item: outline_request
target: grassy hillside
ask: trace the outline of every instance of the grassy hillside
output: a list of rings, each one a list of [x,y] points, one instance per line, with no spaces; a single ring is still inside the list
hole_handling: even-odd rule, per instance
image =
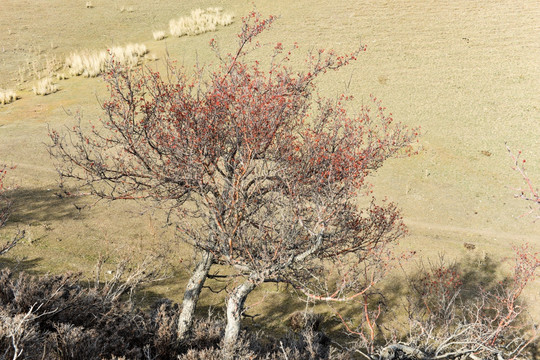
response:
[[[501,259],[508,255],[512,245],[527,241],[540,250],[540,223],[521,215],[529,211],[525,203],[513,197],[522,182],[518,174],[513,172],[504,144],[523,151],[530,177],[540,182],[540,41],[538,34],[540,3],[490,0],[475,3],[467,0],[425,2],[404,0],[392,1],[255,1],[256,10],[281,17],[272,30],[264,35],[264,42],[300,43],[299,55],[313,48],[333,48],[342,52],[367,43],[367,49],[353,65],[323,78],[320,86],[330,98],[344,92],[354,94],[358,104],[367,103],[371,94],[381,99],[397,121],[422,128],[417,157],[389,160],[373,179],[375,195],[398,202],[410,231],[400,246],[416,250],[420,256],[431,256],[444,251],[453,259],[468,254],[462,243],[476,244],[475,255]],[[232,48],[239,25],[238,18],[252,9],[252,1],[171,1],[95,0],[88,9],[85,1],[61,1],[6,0],[0,4],[0,89],[14,89],[21,98],[10,104],[0,106],[0,161],[17,167],[9,173],[10,195],[15,201],[14,212],[4,236],[18,228],[27,229],[28,240],[1,262],[13,263],[25,257],[20,264],[28,270],[38,272],[80,271],[90,275],[99,253],[111,251],[142,253],[167,245],[177,277],[148,290],[147,296],[165,296],[179,300],[191,254],[184,244],[175,244],[169,229],[163,228],[163,214],[148,211],[149,204],[119,203],[95,203],[88,197],[59,198],[56,172],[46,150],[47,126],[58,128],[73,123],[72,113],[80,111],[85,119],[98,119],[102,113],[98,102],[107,95],[101,79],[76,77],[55,81],[60,91],[46,96],[37,96],[31,91],[37,79],[61,65],[70,53],[87,49],[97,51],[132,42],[144,44],[149,49],[148,66],[162,68],[166,54],[187,67],[216,62],[207,44],[212,37],[218,39],[223,49]],[[218,6],[237,15],[234,24],[199,36],[169,37],[155,42],[152,31],[168,29],[169,19],[187,16],[192,8]],[[272,299],[255,309],[267,323],[278,325],[283,311],[293,306],[293,300],[269,286],[249,299],[253,303],[269,292]],[[527,292],[531,303],[540,304],[540,279]],[[205,296],[202,305],[223,305],[219,297]]]

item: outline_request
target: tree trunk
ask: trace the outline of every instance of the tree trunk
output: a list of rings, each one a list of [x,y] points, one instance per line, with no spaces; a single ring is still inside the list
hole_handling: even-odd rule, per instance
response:
[[[245,300],[249,294],[256,286],[253,282],[248,281],[235,288],[227,300],[227,321],[224,338],[224,347],[226,354],[231,354],[236,344],[240,330],[241,324],[241,317],[244,307]]]
[[[203,253],[201,261],[197,265],[186,287],[183,300],[181,312],[178,321],[177,336],[179,341],[185,340],[192,326],[194,316],[195,308],[199,298],[200,293],[204,284],[211,266],[214,260],[214,256],[211,252],[207,251]]]

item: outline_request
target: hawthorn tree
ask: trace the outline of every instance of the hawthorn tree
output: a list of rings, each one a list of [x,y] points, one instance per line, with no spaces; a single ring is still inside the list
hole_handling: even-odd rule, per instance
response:
[[[210,41],[220,63],[212,72],[197,68],[192,76],[184,69],[169,65],[167,78],[149,69],[131,70],[113,64],[106,77],[111,96],[103,105],[106,117],[90,127],[79,124],[63,133],[51,131],[51,154],[58,160],[60,177],[74,179],[89,187],[96,196],[109,199],[151,199],[170,209],[182,239],[202,254],[186,287],[177,335],[182,340],[191,326],[195,304],[213,263],[225,264],[236,272],[236,282],[227,299],[227,323],[224,340],[225,347],[232,350],[240,330],[240,321],[246,298],[255,287],[264,282],[287,282],[304,295],[317,300],[335,301],[360,297],[375,283],[376,269],[384,270],[392,256],[388,248],[404,231],[398,211],[392,203],[358,205],[357,197],[365,188],[367,175],[379,168],[385,160],[407,146],[417,134],[394,121],[376,99],[374,111],[365,105],[353,116],[344,107],[350,98],[343,95],[332,101],[316,95],[315,79],[330,70],[336,70],[354,60],[363,47],[350,54],[340,56],[332,51],[318,50],[307,55],[305,71],[293,71],[290,66],[290,53],[279,43],[274,46],[268,65],[253,59],[252,52],[261,46],[255,38],[274,23],[275,17],[263,19],[255,11],[244,19],[235,52],[222,57],[215,41]]]

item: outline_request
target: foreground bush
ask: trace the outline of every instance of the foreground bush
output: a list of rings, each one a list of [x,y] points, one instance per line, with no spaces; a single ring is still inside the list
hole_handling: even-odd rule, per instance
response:
[[[34,277],[23,273],[16,276],[9,270],[3,269],[0,274],[0,359],[9,358],[39,359],[43,358],[58,359],[99,359],[117,354],[127,355],[134,358],[141,357],[145,341],[152,330],[147,316],[118,301],[110,301],[104,293],[95,288],[87,290],[78,284],[79,277],[72,274],[57,276]]]
[[[146,311],[139,310],[129,301],[120,301],[120,294],[131,290],[122,284],[108,283],[91,287],[82,286],[78,275],[71,274],[37,277],[23,273],[16,275],[8,269],[0,270],[0,360],[9,359],[176,359],[186,360],[223,359],[225,353],[235,359],[353,359],[362,358],[374,360],[421,359],[427,360],[444,359],[479,360],[534,359],[537,348],[536,328],[527,326],[524,316],[526,307],[519,299],[519,295],[538,266],[538,258],[529,256],[523,248],[518,250],[518,259],[513,277],[501,282],[493,281],[485,268],[491,264],[466,272],[456,265],[439,264],[425,268],[409,278],[407,311],[409,326],[380,322],[377,317],[370,320],[387,335],[377,337],[371,341],[368,333],[360,327],[351,331],[352,338],[341,345],[320,331],[322,317],[312,313],[293,313],[289,319],[290,332],[281,338],[271,337],[260,331],[242,330],[233,355],[224,345],[225,319],[210,312],[207,317],[195,319],[189,336],[180,341],[176,332],[179,319],[178,305],[162,299]],[[364,319],[362,327],[369,322]]]
[[[366,359],[388,360],[401,359],[422,359],[427,360],[444,359],[477,360],[534,359],[538,349],[538,326],[527,311],[527,307],[522,298],[522,294],[527,285],[535,280],[540,263],[540,254],[531,252],[528,246],[515,247],[516,254],[513,273],[502,280],[498,278],[499,273],[498,265],[487,257],[450,264],[441,257],[439,262],[420,265],[416,273],[404,276],[406,281],[400,287],[401,298],[390,305],[386,297],[396,295],[389,291],[372,293],[366,302],[361,302],[363,310],[355,311],[348,321],[338,313],[348,332],[356,340],[348,345],[349,350],[359,354]]]
[[[178,318],[177,305],[165,300],[157,303],[147,313],[137,309],[130,303],[111,298],[105,288],[85,288],[79,284],[79,275],[70,274],[38,277],[23,273],[16,275],[6,268],[0,271],[0,359],[118,359],[222,359],[220,347],[225,325],[222,319],[209,314],[207,318],[196,320],[189,338],[182,342],[177,341],[176,329]],[[336,352],[329,347],[329,339],[321,333],[310,330],[296,334],[290,334],[283,339],[266,339],[259,333],[242,333],[243,340],[236,349],[236,359],[323,359]]]

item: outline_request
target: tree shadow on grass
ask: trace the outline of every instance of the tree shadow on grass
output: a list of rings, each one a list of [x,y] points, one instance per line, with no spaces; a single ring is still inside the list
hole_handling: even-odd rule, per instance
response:
[[[396,330],[401,331],[406,330],[407,323],[407,309],[413,304],[420,309],[425,300],[420,291],[415,291],[415,287],[425,283],[427,274],[432,274],[441,268],[448,268],[456,271],[461,281],[461,300],[466,304],[472,304],[477,300],[480,289],[490,291],[500,285],[501,280],[505,281],[501,267],[501,262],[495,260],[484,254],[472,254],[455,261],[450,261],[442,256],[437,259],[421,259],[408,270],[388,276],[379,287],[369,295],[368,306],[372,322],[376,320],[379,330],[388,333]],[[354,303],[348,303],[340,308],[339,313],[351,330],[355,330],[358,325],[366,324],[363,302]],[[345,327],[336,315],[334,323],[342,330],[334,330],[344,335],[348,333]],[[379,307],[382,310],[376,319],[374,315]]]
[[[64,192],[59,189],[35,188],[18,188],[6,192],[6,197],[13,201],[9,223],[21,225],[22,224],[31,224],[37,222],[44,222],[84,216],[84,212],[81,211],[87,202],[84,198],[76,196],[69,196]]]
[[[0,269],[7,267],[8,268],[15,273],[24,272],[34,275],[41,274],[41,273],[35,270],[43,259],[44,258],[38,257],[31,259],[13,259],[8,257],[2,256],[0,259]]]
[[[500,285],[501,281],[508,280],[508,274],[503,273],[501,267],[502,263],[484,254],[483,255],[473,253],[462,258],[456,261],[451,261],[440,255],[438,259],[419,262],[414,270],[408,275],[404,275],[403,281],[406,285],[404,295],[408,296],[410,301],[415,301],[419,303],[425,303],[425,297],[418,291],[418,287],[423,285],[427,281],[447,282],[452,281],[453,274],[457,275],[456,281],[459,281],[460,295],[460,299],[466,304],[473,304],[478,298],[480,291],[491,291]],[[445,272],[446,269],[451,272]],[[443,274],[439,276],[436,274]]]
[[[268,283],[261,286],[247,298],[245,311],[242,318],[242,329],[250,331],[262,330],[268,334],[285,334],[289,328],[289,321],[293,313],[306,310],[305,303],[301,301],[282,283],[277,289],[275,284]],[[226,321],[226,293],[224,289],[227,284],[228,291],[233,290],[232,279],[225,281],[217,281],[213,279],[207,279],[199,302],[196,307],[195,317],[199,319],[207,319],[211,317],[221,321]],[[179,280],[181,276],[184,280],[187,276],[184,271],[179,271],[169,278],[151,284],[139,290],[136,296],[136,302],[144,308],[152,307],[155,303],[167,298],[165,293],[155,289],[155,286],[164,287],[170,286],[179,290],[173,297],[181,310],[183,293],[185,288],[179,284],[185,282]],[[207,295],[214,300],[204,299]]]
[[[263,285],[260,290],[266,293],[261,300],[250,300],[249,297],[247,303],[256,305],[250,309],[248,308],[245,314],[243,323],[248,326],[252,326],[256,328],[261,328],[275,334],[284,333],[290,328],[290,318],[296,312],[306,311],[306,305],[287,285],[283,284],[275,285],[277,284],[269,283]],[[258,301],[262,301],[261,305],[257,306]],[[312,310],[310,305],[308,311]],[[264,309],[260,307],[262,305]]]

